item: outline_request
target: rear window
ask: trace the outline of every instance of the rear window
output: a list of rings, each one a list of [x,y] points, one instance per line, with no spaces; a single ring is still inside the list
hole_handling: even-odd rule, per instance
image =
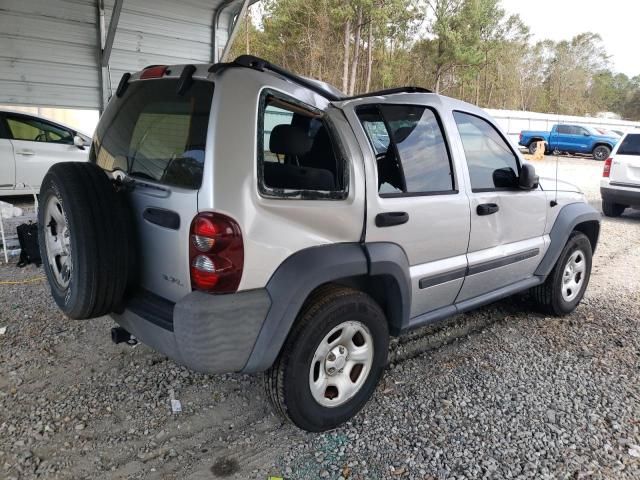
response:
[[[630,134],[625,137],[620,146],[617,153],[620,155],[633,155],[640,156],[640,134]]]
[[[178,80],[150,80],[131,83],[123,97],[111,101],[101,119],[95,134],[92,158],[100,167],[108,171],[121,170],[133,177],[150,180],[166,185],[198,190],[202,180],[206,139],[213,92],[213,83],[196,81],[188,91],[181,96],[176,93]]]

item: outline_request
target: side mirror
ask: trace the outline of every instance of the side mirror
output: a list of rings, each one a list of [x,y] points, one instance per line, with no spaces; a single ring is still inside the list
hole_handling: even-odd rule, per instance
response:
[[[84,149],[86,146],[86,145],[83,139],[79,135],[75,135],[73,139],[73,144],[80,149]]]
[[[518,188],[519,186],[518,178],[516,174],[512,168],[506,167],[494,171],[492,177],[495,188]]]
[[[587,132],[583,132],[583,136],[589,136],[591,135]]]
[[[532,190],[537,188],[539,184],[539,176],[535,172],[535,168],[531,164],[525,163],[521,166],[519,181],[519,188],[525,190]]]

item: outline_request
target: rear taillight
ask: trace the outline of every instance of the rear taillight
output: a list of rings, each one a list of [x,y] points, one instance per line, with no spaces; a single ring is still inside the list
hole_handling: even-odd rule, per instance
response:
[[[608,158],[604,163],[603,174],[602,176],[606,178],[607,178],[610,176],[610,172],[612,163],[612,158]]]
[[[197,215],[191,223],[189,255],[191,283],[192,289],[215,293],[223,293],[236,292],[242,276],[244,257],[244,249],[241,231],[237,222],[225,215],[211,212],[204,212]]]
[[[160,78],[164,75],[167,70],[167,66],[160,65],[156,66],[149,67],[143,70],[140,76],[140,79]]]

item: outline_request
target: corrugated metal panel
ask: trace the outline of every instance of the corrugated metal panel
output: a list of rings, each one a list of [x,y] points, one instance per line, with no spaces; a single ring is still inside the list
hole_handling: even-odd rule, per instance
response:
[[[95,46],[97,42],[96,23],[96,8],[92,1],[56,0],[39,1],[27,0],[0,0],[0,93],[0,103],[57,106],[65,105],[83,108],[97,108],[100,95],[99,78]]]
[[[220,2],[186,1],[157,0],[150,2],[143,0],[124,0],[110,61],[111,83],[112,91],[116,88],[123,72],[137,71],[151,64],[205,63],[212,61],[212,31],[214,10]],[[105,7],[107,11],[107,24],[110,19],[114,0],[107,0]]]
[[[0,0],[0,104],[14,104],[87,108],[100,108],[101,95],[98,37],[98,0]],[[243,0],[234,0],[229,3],[224,0],[124,0],[110,62],[110,87],[114,90],[124,72],[139,70],[150,64],[193,63],[211,62],[214,57],[214,35],[217,36],[219,53],[226,42],[230,23],[242,4]],[[225,14],[220,18],[218,29],[214,29],[215,10],[222,4],[226,6]],[[108,27],[114,0],[105,0],[106,23]]]

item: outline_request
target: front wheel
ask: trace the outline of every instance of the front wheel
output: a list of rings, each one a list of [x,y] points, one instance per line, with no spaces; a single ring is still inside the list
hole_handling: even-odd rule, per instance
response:
[[[531,294],[535,303],[545,313],[557,316],[563,316],[573,312],[584,296],[590,277],[592,262],[592,248],[589,239],[582,233],[574,231],[570,237],[553,269],[543,284],[532,289]]]
[[[270,370],[265,373],[265,385],[267,396],[277,412],[304,430],[316,432],[330,430],[349,420],[364,406],[373,393],[386,364],[389,338],[387,322],[383,312],[377,303],[365,293],[350,288],[328,285],[318,290],[306,304],[287,339],[280,355]]]
[[[602,145],[598,145],[600,146],[595,147],[592,153],[593,153],[593,158],[598,161],[602,161],[606,160],[609,156],[611,150],[609,147]]]

